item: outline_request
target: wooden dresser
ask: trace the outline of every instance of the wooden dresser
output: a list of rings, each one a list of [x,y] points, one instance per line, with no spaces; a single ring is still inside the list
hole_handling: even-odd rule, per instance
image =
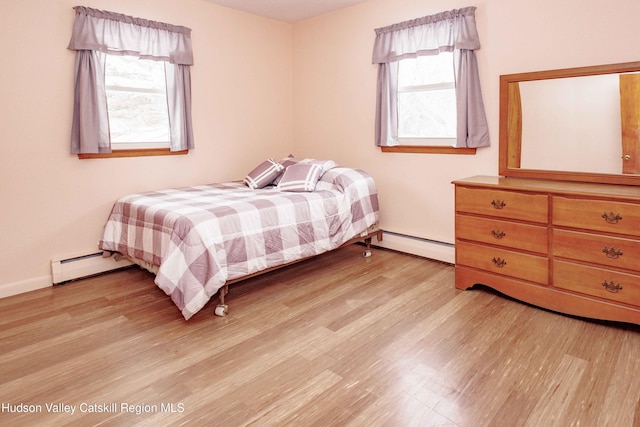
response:
[[[479,176],[455,181],[456,288],[467,289],[477,284],[486,285],[519,300],[555,311],[584,317],[640,324],[640,187],[556,181],[550,180]]]

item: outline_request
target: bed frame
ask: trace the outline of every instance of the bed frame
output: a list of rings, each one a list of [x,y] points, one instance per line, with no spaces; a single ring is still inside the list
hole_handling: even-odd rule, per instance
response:
[[[228,293],[229,285],[266,273],[285,267],[286,267],[309,259],[319,255],[313,255],[281,265],[272,267],[244,276],[228,281],[219,289],[218,294],[220,303],[215,308],[214,313],[216,316],[223,317],[228,314],[228,306],[225,302],[225,298]],[[383,240],[383,230],[377,229],[373,231],[365,231],[359,236],[353,238],[343,244],[336,249],[352,244],[360,242],[364,242],[365,246],[365,250],[362,252],[364,257],[371,257],[371,245],[372,239],[375,235],[378,242]]]
[[[285,267],[310,259],[319,255],[312,255],[280,265],[272,267],[250,274],[227,281],[218,291],[219,302],[216,306],[214,312],[215,316],[223,317],[228,314],[228,304],[225,303],[225,298],[229,291],[229,286],[247,279]],[[349,240],[333,250],[352,244],[362,242],[366,245],[363,253],[364,258],[372,256],[371,247],[372,238],[375,236],[378,242],[383,241],[383,230],[374,225],[359,235]],[[119,255],[125,258],[156,275],[159,267],[142,260],[131,257]]]

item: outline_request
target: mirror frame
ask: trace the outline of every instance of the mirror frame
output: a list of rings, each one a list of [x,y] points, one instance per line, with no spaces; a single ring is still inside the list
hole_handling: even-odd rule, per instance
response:
[[[551,70],[504,75],[500,75],[500,103],[499,126],[499,174],[506,177],[537,178],[556,180],[602,183],[640,186],[640,175],[629,175],[562,171],[535,169],[524,169],[508,165],[520,164],[520,138],[510,138],[509,125],[510,120],[516,121],[521,120],[520,115],[510,117],[508,110],[514,106],[509,106],[509,84],[530,81],[619,73],[640,72],[640,61],[634,62]]]

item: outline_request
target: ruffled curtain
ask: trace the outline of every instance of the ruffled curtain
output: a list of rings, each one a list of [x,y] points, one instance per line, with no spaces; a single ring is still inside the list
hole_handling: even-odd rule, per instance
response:
[[[379,64],[377,88],[376,125],[376,145],[381,146],[399,145],[397,107],[398,65],[400,60],[427,55],[436,55],[443,51],[454,52],[456,57],[455,72],[457,107],[457,137],[455,147],[481,147],[490,145],[486,116],[483,104],[475,53],[480,46],[475,20],[475,7],[467,7],[403,22],[375,30],[376,36],[373,52],[372,63]]]
[[[77,6],[72,35],[68,48],[76,51],[75,87],[74,106],[71,140],[71,153],[111,153],[105,86],[104,54],[127,55],[165,62],[169,121],[171,138],[170,149],[176,151],[194,148],[191,120],[191,94],[190,67],[193,63],[193,54],[189,28],[167,24],[81,6]]]

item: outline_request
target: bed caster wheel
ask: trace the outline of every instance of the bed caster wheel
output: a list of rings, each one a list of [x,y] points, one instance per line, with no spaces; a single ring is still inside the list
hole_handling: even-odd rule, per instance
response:
[[[363,256],[366,257],[371,257],[372,253],[370,250],[367,250],[363,252]]]
[[[228,311],[228,305],[224,304],[219,304],[221,305],[217,305],[215,309],[215,315],[220,317],[224,317],[227,315]]]

